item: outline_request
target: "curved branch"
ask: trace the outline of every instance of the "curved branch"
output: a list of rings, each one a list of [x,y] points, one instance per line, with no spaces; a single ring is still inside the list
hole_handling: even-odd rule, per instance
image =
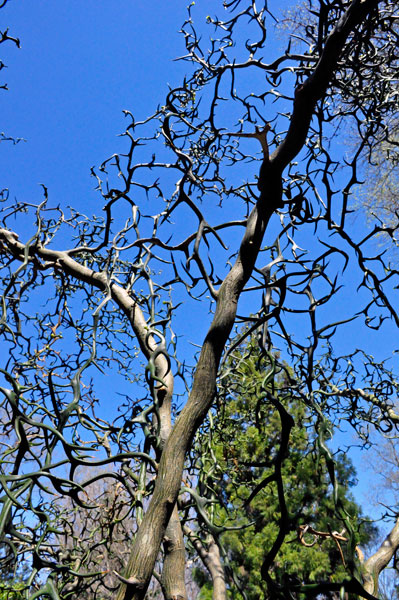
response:
[[[377,596],[378,594],[378,580],[381,573],[389,563],[398,549],[399,547],[399,517],[394,526],[378,549],[368,560],[364,562],[362,576],[365,590],[370,594]]]

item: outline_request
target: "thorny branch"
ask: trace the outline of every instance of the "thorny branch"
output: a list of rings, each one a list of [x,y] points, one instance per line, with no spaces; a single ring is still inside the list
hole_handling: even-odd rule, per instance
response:
[[[230,395],[219,392],[233,370],[229,359],[244,340],[256,332],[267,374],[259,392],[259,413],[279,415],[280,431],[266,477],[251,482],[247,505],[268,485],[274,485],[281,509],[274,546],[265,552],[262,571],[265,586],[275,598],[344,590],[370,599],[377,589],[364,591],[356,551],[358,533],[340,501],[333,456],[327,444],[331,425],[346,422],[367,442],[370,427],[389,431],[399,421],[394,409],[398,385],[390,365],[351,345],[339,350],[339,333],[351,322],[383,332],[386,322],[399,324],[394,298],[399,272],[379,251],[375,241],[382,232],[396,241],[396,227],[379,222],[369,233],[349,224],[350,197],[361,180],[361,159],[373,150],[374,139],[389,136],[388,121],[397,108],[397,19],[392,4],[382,1],[309,2],[309,22],[287,38],[286,50],[264,62],[272,19],[266,2],[259,11],[254,2],[225,1],[226,20],[207,17],[216,34],[205,47],[190,4],[183,28],[188,73],[182,85],[171,89],[162,105],[148,118],[139,122],[126,110],[128,152],[111,156],[92,172],[105,205],[103,218],[49,208],[48,190],[42,203],[11,202],[3,190],[0,254],[2,266],[1,326],[6,359],[0,371],[4,434],[0,481],[3,489],[0,523],[4,565],[30,560],[26,597],[71,598],[94,586],[106,585],[121,600],[144,598],[163,542],[162,585],[167,598],[185,597],[183,530],[205,563],[213,552],[212,568],[223,598],[225,582],[246,594],[223,546],[223,533],[235,524],[219,524],[211,506],[219,499],[206,458],[213,448],[202,440],[213,433]],[[273,561],[292,530],[282,469],[289,449],[293,419],[285,407],[286,398],[297,398],[306,408],[317,439],[316,450],[329,472],[336,515],[346,530],[345,564],[349,578],[339,583],[276,580]],[[73,508],[93,509],[87,493],[98,479],[123,487],[124,512],[110,512],[110,539],[99,539],[99,544],[111,544],[114,527],[118,521],[137,523],[131,554],[122,572],[102,572],[91,552],[74,535],[72,547],[61,553],[59,527]],[[211,322],[197,357],[181,357],[178,338],[206,319],[211,310]],[[349,158],[332,139],[339,130],[356,129],[359,142]],[[35,215],[35,226],[25,235],[14,230],[27,213]],[[178,500],[184,476],[193,501]],[[97,394],[108,396],[109,412],[105,417]],[[107,372],[114,378],[110,391],[101,389]],[[241,334],[229,347],[229,338],[235,326]],[[254,139],[261,142],[262,156],[258,157]],[[353,312],[350,295],[359,297]],[[39,303],[39,295],[49,299],[45,306]],[[65,249],[56,249],[61,238]]]

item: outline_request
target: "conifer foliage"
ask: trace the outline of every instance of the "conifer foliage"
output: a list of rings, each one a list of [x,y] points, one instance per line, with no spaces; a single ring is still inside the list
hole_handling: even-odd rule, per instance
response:
[[[399,546],[399,520],[379,548],[366,559],[357,551],[366,533],[345,489],[348,472],[330,442],[334,426],[350,431],[367,448],[371,432],[391,432],[399,423],[395,405],[399,384],[391,363],[373,351],[376,338],[385,349],[399,323],[398,303],[399,271],[377,247],[382,232],[396,245],[398,224],[377,216],[368,230],[352,218],[351,197],[363,180],[365,162],[372,160],[376,143],[390,143],[389,125],[398,112],[398,7],[389,0],[308,0],[295,16],[266,1],[226,0],[215,6],[217,16],[206,14],[192,1],[182,28],[186,74],[148,117],[139,119],[129,110],[121,147],[92,172],[102,206],[94,217],[84,215],[85,206],[61,207],[44,184],[42,199],[18,198],[4,187],[0,207],[0,390],[2,414],[0,524],[1,562],[29,565],[23,592],[28,599],[72,600],[84,586],[104,590],[115,600],[144,600],[154,575],[167,600],[186,599],[185,574],[191,563],[184,548],[196,553],[210,574],[214,600],[246,594],[297,600],[321,596],[377,598],[379,573],[391,562]],[[76,535],[72,545],[58,543],[67,530],[69,509],[96,510],[89,491],[99,481],[119,492],[127,510],[110,512],[110,527],[97,529],[95,559]],[[131,523],[130,548],[119,569],[101,563],[101,546],[108,547],[121,522]],[[236,362],[235,353],[256,331],[260,355]],[[5,29],[0,44],[20,45],[17,37]],[[342,143],[356,130],[355,146]],[[198,327],[206,333],[194,340]],[[11,2],[0,0],[0,11]],[[313,558],[320,546],[319,565]]]

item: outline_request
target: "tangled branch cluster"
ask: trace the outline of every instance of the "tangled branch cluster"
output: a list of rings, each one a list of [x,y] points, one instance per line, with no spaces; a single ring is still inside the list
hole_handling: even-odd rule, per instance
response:
[[[355,556],[357,532],[340,505],[332,453],[326,444],[331,424],[347,422],[367,441],[370,426],[389,431],[399,423],[394,409],[398,384],[388,364],[340,340],[340,332],[355,321],[361,327],[384,331],[385,324],[399,325],[394,298],[399,272],[378,249],[377,238],[383,232],[396,244],[398,226],[377,221],[371,230],[352,226],[350,200],[362,178],[361,163],[379,141],[390,139],[389,123],[398,102],[397,17],[392,3],[374,0],[308,2],[309,21],[293,31],[288,15],[285,50],[264,60],[273,20],[266,3],[225,0],[226,19],[206,16],[214,37],[205,40],[195,21],[193,2],[182,30],[186,48],[187,75],[149,118],[139,121],[127,110],[126,153],[115,154],[91,171],[104,204],[103,217],[88,218],[80,212],[51,208],[46,187],[39,206],[23,201],[13,204],[3,189],[0,230],[2,355],[1,382],[3,434],[0,483],[2,487],[0,526],[4,565],[28,561],[27,597],[71,598],[96,583],[118,590],[118,599],[143,598],[163,539],[164,545],[161,584],[167,598],[173,597],[177,571],[184,577],[183,531],[206,564],[215,548],[225,562],[229,585],[243,589],[223,547],[222,533],[235,526],[233,514],[227,525],[218,522],[212,507],[218,496],[208,467],[223,469],[215,456],[208,462],[213,432],[223,426],[223,404],[230,397],[216,392],[229,375],[235,350],[254,333],[270,375],[259,393],[259,419],[265,418],[262,407],[279,416],[281,428],[265,480],[252,482],[248,503],[267,485],[274,485],[280,504],[279,532],[272,548],[265,552],[262,570],[265,586],[275,594],[345,590],[364,594]],[[328,467],[336,510],[347,531],[347,581],[336,584],[274,580],[273,561],[291,530],[282,470],[289,448],[293,420],[283,401],[294,397],[304,404],[318,441],[314,448]],[[72,508],[96,509],[88,493],[99,480],[123,489],[123,511],[109,511],[109,531],[95,545],[109,546],[121,523],[134,524],[135,546],[122,574],[102,571],[99,551],[94,556],[75,534],[64,549],[61,540]],[[189,334],[211,311],[210,326],[197,358],[189,356],[178,337]],[[343,149],[336,136],[355,130],[353,145]],[[229,346],[228,340],[235,326],[239,334]],[[19,236],[14,223],[30,232]],[[197,431],[201,440],[191,445]]]

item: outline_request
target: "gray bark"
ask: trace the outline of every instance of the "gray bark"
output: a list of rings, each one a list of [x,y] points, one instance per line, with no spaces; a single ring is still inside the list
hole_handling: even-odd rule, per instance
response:
[[[348,37],[356,28],[379,4],[378,0],[354,0],[344,15],[330,33],[313,72],[303,84],[297,88],[289,127],[286,137],[270,158],[266,156],[261,168],[259,179],[260,196],[248,219],[245,233],[241,243],[237,259],[221,286],[217,296],[216,312],[203,344],[195,372],[193,387],[186,405],[170,432],[170,402],[173,389],[173,380],[168,379],[157,391],[161,413],[161,435],[165,442],[161,457],[153,495],[133,544],[132,550],[116,600],[142,600],[145,595],[164,536],[173,513],[180,488],[186,454],[196,431],[203,420],[213,400],[219,363],[226,343],[234,324],[239,297],[253,270],[269,220],[277,207],[281,206],[282,172],[304,146],[317,101],[323,98]],[[21,261],[32,260],[42,264],[37,268],[52,268],[63,271],[108,293],[128,318],[143,353],[148,358],[156,348],[156,340],[147,337],[147,324],[139,306],[126,290],[116,284],[108,289],[106,275],[100,272],[96,273],[75,261],[67,252],[55,251],[38,245],[30,246],[25,255],[25,247],[11,231],[0,229],[0,240],[9,252]],[[166,373],[166,358],[160,353],[156,360],[158,373]],[[385,551],[384,546],[374,563],[369,563],[370,572],[375,572]],[[169,546],[180,553],[180,540],[176,537],[176,541]],[[166,536],[172,541],[177,530],[170,536],[170,529]]]
[[[368,560],[364,562],[362,575],[364,587],[367,592],[375,596],[378,596],[378,580],[381,573],[392,559],[396,551],[399,547],[399,517],[391,531],[387,536],[378,549]]]
[[[221,560],[219,548],[214,540],[213,536],[209,535],[206,540],[208,548],[205,548],[201,541],[191,529],[187,526],[184,527],[184,532],[190,540],[194,547],[198,555],[211,576],[213,588],[212,595],[212,600],[226,600],[227,596],[225,574]]]
[[[312,74],[297,91],[289,129],[286,137],[270,158],[266,157],[261,169],[259,179],[260,199],[250,214],[237,259],[220,288],[214,318],[204,342],[195,373],[193,387],[188,400],[173,429],[163,452],[153,496],[136,538],[126,570],[127,585],[122,584],[116,600],[143,600],[165,530],[179,492],[186,453],[193,437],[211,405],[213,399],[219,362],[224,348],[234,323],[239,297],[253,270],[268,222],[275,209],[280,205],[281,174],[302,148],[304,144],[317,101],[323,97],[349,35],[363,19],[378,6],[378,0],[355,0],[327,38],[324,49]]]

